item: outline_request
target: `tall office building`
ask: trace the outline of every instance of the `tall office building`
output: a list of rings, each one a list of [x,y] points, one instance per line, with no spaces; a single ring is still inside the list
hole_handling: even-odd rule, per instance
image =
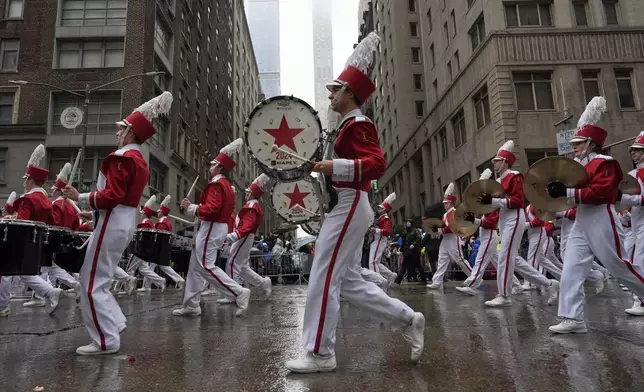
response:
[[[538,159],[557,153],[556,133],[561,130],[573,129],[587,102],[595,95],[605,95],[609,108],[601,123],[609,132],[608,143],[634,136],[642,129],[644,90],[636,85],[644,79],[644,2],[637,0],[526,1],[480,0],[455,1],[437,0],[366,0],[361,8],[364,12],[360,15],[361,37],[374,28],[382,39],[373,73],[378,86],[374,102],[374,117],[389,167],[378,183],[382,194],[396,191],[399,197],[392,214],[397,223],[406,217],[420,215],[424,206],[441,200],[444,190],[450,182],[455,182],[460,192],[483,171],[504,141],[515,140],[517,160],[514,168],[523,172]],[[625,144],[609,151],[622,163],[624,171],[631,168]],[[571,121],[556,126],[566,115],[572,115]]]
[[[333,4],[331,0],[312,0],[313,40],[315,102],[310,104],[313,104],[318,112],[323,128],[327,128],[327,111],[329,103],[328,92],[325,85],[335,78],[333,68],[333,47],[332,24],[332,10]]]
[[[279,0],[245,0],[246,10],[246,15],[251,35],[259,70],[261,87],[263,94],[267,97],[275,96],[281,94],[280,79],[280,36],[279,13]]]

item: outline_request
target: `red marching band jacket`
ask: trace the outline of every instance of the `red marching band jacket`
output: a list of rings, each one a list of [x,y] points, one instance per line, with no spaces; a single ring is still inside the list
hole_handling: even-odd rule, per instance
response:
[[[504,190],[506,197],[503,199],[496,199],[502,201],[502,205],[497,205],[497,207],[509,209],[524,209],[525,197],[523,189],[524,178],[523,175],[516,171],[509,170],[500,178],[500,183]]]
[[[454,208],[450,208],[443,216],[442,220],[445,225],[442,229],[442,233],[445,234],[452,234],[452,232],[450,228],[449,227],[449,220],[453,214],[454,214],[455,210]]]
[[[544,224],[543,226],[548,237],[552,237],[553,233],[554,233],[555,227],[553,223],[551,222],[544,222]]]
[[[378,220],[375,225],[376,229],[375,234],[384,237],[389,237],[391,234],[393,229],[393,225],[390,218],[387,214],[383,214]]]
[[[534,206],[535,205],[531,204],[526,208],[526,216],[528,225],[532,228],[543,227],[546,223],[540,219],[535,215],[534,210]]]
[[[236,226],[236,220],[237,216],[236,213],[233,212],[230,217],[228,223],[228,233],[232,233]]]
[[[332,186],[339,188],[359,189],[367,192],[371,189],[371,181],[380,178],[386,170],[386,162],[379,143],[378,135],[375,125],[357,109],[354,114],[349,116],[342,124],[335,142],[334,150],[338,158],[334,160],[334,172],[332,178]]]
[[[228,180],[223,175],[218,175],[213,178],[206,186],[201,194],[199,206],[196,213],[199,219],[205,221],[228,224],[229,219],[234,210],[235,204],[234,192]]]
[[[67,228],[76,231],[78,231],[80,227],[80,222],[78,216],[78,211],[71,200],[64,200],[61,196],[52,203],[52,213],[50,217],[49,224],[55,226]]]
[[[35,188],[15,200],[13,205],[18,214],[16,219],[25,220],[47,223],[50,221],[50,217],[52,213],[52,203],[44,193],[41,188]]]
[[[237,215],[235,233],[239,239],[243,238],[251,234],[255,234],[263,221],[264,211],[257,200],[251,200],[242,207]]]
[[[154,229],[155,227],[156,226],[152,223],[151,219],[146,217],[141,222],[137,224],[137,228],[140,229]]]
[[[619,185],[623,177],[623,174],[619,163],[611,157],[602,155],[596,155],[584,166],[588,175],[581,185],[587,185],[583,188],[568,188],[567,191],[568,202],[572,204],[602,205],[607,204],[614,204],[617,200]]]
[[[499,217],[499,210],[497,209],[485,215],[484,215],[482,220],[481,221],[481,227],[488,230],[496,230],[498,225]]]
[[[159,221],[155,223],[154,228],[158,230],[170,231],[171,233],[173,227],[171,222],[169,218],[165,216],[159,219]]]

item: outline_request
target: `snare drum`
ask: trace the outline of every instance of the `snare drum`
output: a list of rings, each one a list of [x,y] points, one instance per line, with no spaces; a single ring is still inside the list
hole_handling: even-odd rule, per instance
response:
[[[131,253],[145,261],[155,263],[161,266],[169,266],[171,256],[173,241],[173,235],[171,232],[152,229],[138,229],[134,235]]]
[[[62,227],[48,226],[45,232],[45,236],[43,242],[42,249],[41,266],[48,267],[52,266],[54,254],[65,253],[72,245],[74,241],[74,233],[69,229]]]
[[[83,264],[87,249],[88,244],[86,243],[92,233],[86,232],[73,232],[74,239],[72,244],[66,247],[66,252],[62,253],[57,253],[55,261],[59,267],[71,273],[79,273]]]
[[[310,160],[319,160],[321,152],[322,140],[322,128],[316,111],[303,100],[290,96],[275,96],[260,102],[252,111],[245,124],[245,141],[251,156],[263,172],[280,181],[295,181],[308,176],[313,166],[310,162],[302,162],[282,152],[271,152],[274,145]]]
[[[320,205],[312,183],[309,178],[293,182],[279,182],[273,187],[271,196],[272,206],[276,213],[285,220],[290,223],[297,224],[301,224],[316,218],[315,214],[319,212]]]
[[[47,226],[39,222],[20,220],[0,220],[0,255],[0,276],[25,275],[38,275],[40,272],[41,249]]]

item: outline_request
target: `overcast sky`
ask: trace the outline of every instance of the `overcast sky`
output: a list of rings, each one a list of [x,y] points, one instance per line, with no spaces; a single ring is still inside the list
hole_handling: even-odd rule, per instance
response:
[[[314,107],[312,13],[312,0],[280,0],[280,36],[281,58],[281,85],[282,93],[288,95],[292,94],[306,101]],[[348,57],[353,51],[353,46],[358,36],[358,23],[357,18],[358,0],[327,0],[333,2],[333,40],[334,72],[336,76],[341,72]]]

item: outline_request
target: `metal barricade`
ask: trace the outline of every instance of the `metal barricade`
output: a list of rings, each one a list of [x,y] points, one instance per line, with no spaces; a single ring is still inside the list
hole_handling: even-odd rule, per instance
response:
[[[303,257],[301,253],[294,253],[288,252],[277,256],[258,254],[251,254],[250,261],[250,265],[253,270],[261,276],[275,278],[279,284],[292,283],[301,284],[303,277],[306,282],[305,271],[310,273],[310,262],[307,257]]]

